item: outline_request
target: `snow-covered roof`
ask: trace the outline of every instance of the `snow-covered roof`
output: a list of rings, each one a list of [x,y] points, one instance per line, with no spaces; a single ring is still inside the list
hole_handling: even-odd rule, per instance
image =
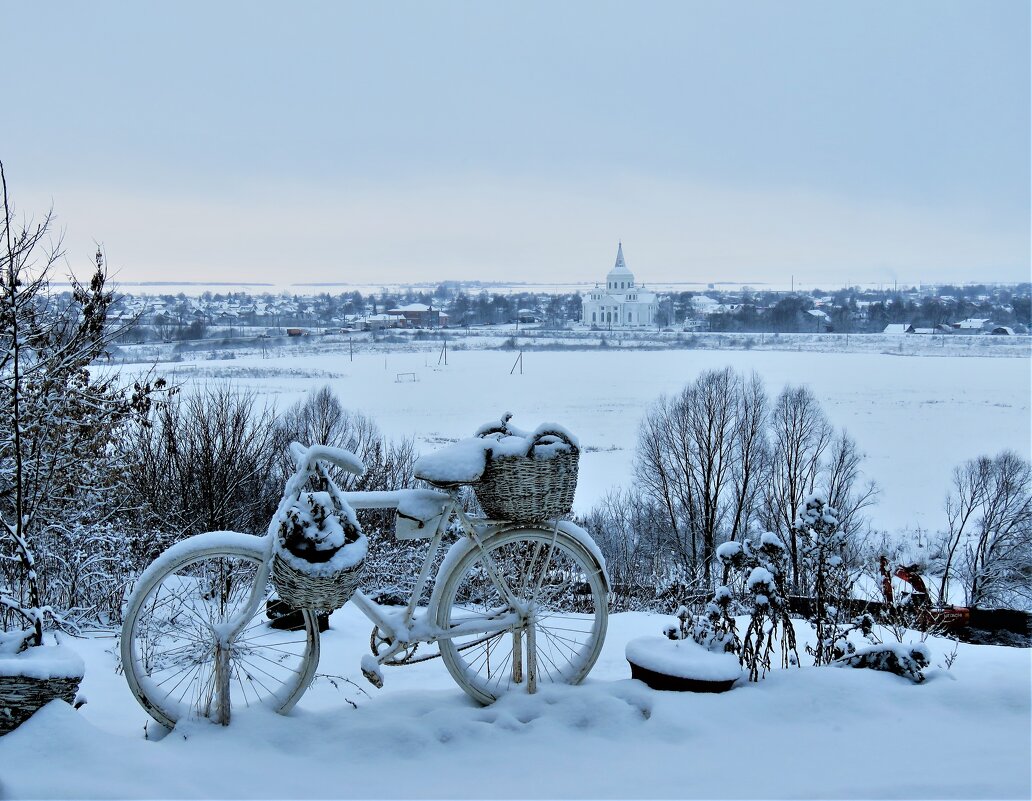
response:
[[[980,329],[990,322],[989,318],[968,318],[955,324],[955,327],[962,329]]]
[[[812,316],[824,319],[828,319],[828,314],[820,309],[809,309],[806,313]]]
[[[431,307],[427,305],[418,303],[414,303],[388,310],[388,313],[422,312],[429,312]]]
[[[911,324],[907,323],[902,323],[898,324],[888,324],[882,333],[889,334],[903,334],[913,332],[913,328]]]

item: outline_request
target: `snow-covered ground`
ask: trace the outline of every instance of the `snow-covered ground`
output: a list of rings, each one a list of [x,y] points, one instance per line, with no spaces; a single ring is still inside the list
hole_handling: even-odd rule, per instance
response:
[[[367,412],[389,436],[413,436],[420,452],[471,434],[479,424],[512,410],[515,424],[529,429],[544,421],[557,422],[575,432],[584,448],[575,508],[585,512],[611,487],[628,484],[639,422],[647,406],[662,393],[676,393],[703,370],[728,366],[762,376],[772,397],[786,384],[809,384],[834,424],[847,429],[868,457],[864,468],[882,492],[870,515],[875,527],[890,531],[918,527],[934,530],[943,524],[942,504],[953,468],[965,460],[1010,447],[1027,460],[1030,456],[1030,359],[910,356],[887,353],[826,353],[802,351],[723,350],[636,350],[528,351],[512,375],[517,353],[499,350],[449,350],[447,366],[439,365],[440,352],[406,350],[348,355],[346,342],[342,353],[246,355],[227,361],[200,360],[158,365],[158,371],[190,384],[227,378],[281,408],[324,384],[331,386],[345,406]]]
[[[107,633],[72,642],[88,666],[82,690],[89,702],[79,712],[57,701],[0,741],[0,798],[442,798],[1029,798],[1032,793],[1032,650],[959,644],[951,669],[934,668],[923,686],[886,673],[829,667],[776,670],[766,680],[719,695],[660,693],[632,680],[623,652],[630,639],[659,633],[669,618],[643,613],[613,614],[602,656],[584,685],[504,698],[489,708],[478,707],[456,687],[439,660],[385,671],[386,687],[375,691],[362,680],[358,663],[368,648],[370,624],[350,605],[335,613],[323,641],[322,676],[288,717],[248,709],[227,728],[189,721],[165,736],[148,721],[116,668],[116,641]],[[281,407],[328,383],[348,407],[368,412],[390,436],[414,436],[421,452],[469,435],[478,424],[509,410],[525,429],[553,420],[575,431],[585,449],[576,507],[585,510],[613,485],[627,483],[640,416],[656,395],[675,392],[703,370],[727,365],[761,374],[773,396],[787,383],[811,385],[834,424],[846,427],[868,454],[867,470],[884,491],[872,517],[879,528],[936,527],[951,469],[965,459],[1009,447],[1030,458],[1030,379],[1028,358],[913,357],[886,354],[691,350],[629,351],[613,350],[525,352],[522,373],[511,374],[513,351],[453,350],[445,367],[430,352],[328,353],[158,365],[189,384],[227,378]],[[945,666],[954,643],[931,638],[932,665]],[[809,634],[800,627],[800,653]]]
[[[994,798],[1030,798],[1032,659],[1030,650],[961,644],[950,670],[932,668],[922,686],[887,673],[830,667],[777,670],[758,684],[741,684],[721,695],[656,692],[631,679],[623,651],[629,639],[659,632],[667,618],[637,612],[613,615],[603,654],[584,685],[506,697],[490,707],[478,707],[454,685],[440,660],[385,671],[385,688],[366,692],[357,664],[368,646],[369,623],[349,605],[332,616],[332,630],[324,635],[321,672],[350,678],[359,686],[321,678],[288,717],[248,709],[225,728],[202,722],[183,723],[162,739],[145,739],[146,717],[115,670],[114,639],[99,637],[74,642],[88,665],[83,690],[89,702],[78,711],[56,701],[0,741],[0,798]],[[942,664],[953,643],[931,639],[932,665]]]

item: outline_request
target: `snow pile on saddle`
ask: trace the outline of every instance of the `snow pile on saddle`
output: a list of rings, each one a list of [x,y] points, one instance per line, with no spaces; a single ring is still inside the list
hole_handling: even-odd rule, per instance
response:
[[[286,511],[276,539],[276,554],[292,567],[313,576],[328,576],[359,565],[367,554],[367,540],[350,505],[341,499],[336,502],[328,491],[303,492]]]
[[[537,459],[549,459],[559,454],[577,450],[579,446],[576,437],[560,425],[553,423],[543,423],[530,432],[519,429],[509,423],[512,413],[506,413],[500,420],[487,423],[477,429],[474,437],[464,439],[417,459],[414,466],[414,475],[418,478],[439,485],[446,485],[474,483],[480,480],[490,459],[508,456],[531,457]]]

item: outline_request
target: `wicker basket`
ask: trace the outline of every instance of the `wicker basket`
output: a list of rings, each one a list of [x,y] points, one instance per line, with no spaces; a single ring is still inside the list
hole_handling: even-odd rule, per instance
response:
[[[363,564],[339,571],[328,576],[313,576],[290,565],[277,553],[272,560],[272,581],[280,598],[294,608],[305,608],[323,611],[331,611],[341,607],[350,599],[359,585]]]
[[[17,675],[11,676],[0,676],[0,736],[14,729],[51,700],[60,699],[73,704],[82,677],[40,679]]]
[[[474,485],[475,494],[486,516],[490,518],[518,522],[530,522],[561,517],[571,511],[577,482],[579,455],[577,447],[562,432],[544,431],[538,433],[527,456],[493,456],[489,458],[480,481]],[[543,458],[534,453],[545,437],[556,437],[570,448]]]
[[[324,611],[331,611],[341,607],[351,598],[358,586],[364,562],[360,561],[354,565],[335,572],[325,573],[319,571],[307,572],[294,566],[281,555],[279,547],[304,531],[298,518],[288,510],[280,523],[277,547],[273,557],[271,576],[273,584],[280,598],[292,607]],[[348,521],[354,519],[352,514],[343,514],[347,504],[333,483],[332,484],[318,467],[309,484],[318,492],[329,492],[335,508],[334,515],[352,538],[346,541],[352,543],[364,536],[357,524]],[[315,568],[319,567],[318,561],[294,551],[295,555],[304,561],[311,560]],[[298,492],[297,500],[301,499],[302,493]]]

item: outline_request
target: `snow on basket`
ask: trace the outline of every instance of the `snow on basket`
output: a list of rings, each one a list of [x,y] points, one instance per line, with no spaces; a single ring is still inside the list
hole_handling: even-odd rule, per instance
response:
[[[675,640],[660,636],[645,636],[629,641],[624,653],[631,667],[632,678],[641,680],[653,689],[700,692],[723,692],[730,689],[742,674],[738,658],[734,654],[710,652],[691,639]]]
[[[59,699],[71,704],[75,701],[76,695],[84,673],[84,662],[78,654],[64,646],[39,646],[29,648],[17,654],[7,654],[0,652],[0,735],[8,733],[30,717],[33,713],[52,700]]]
[[[321,490],[300,493],[282,516],[276,538],[272,572],[272,580],[281,599],[294,607],[329,611],[343,606],[356,590],[367,550],[367,540],[350,505],[338,493]]]
[[[579,447],[576,438],[561,426],[550,423],[543,424],[528,434],[509,425],[511,414],[507,413],[499,423],[482,426],[476,436],[484,440],[487,457],[481,480],[474,485],[474,492],[485,514],[490,518],[527,522],[561,517],[571,511],[578,477]]]

